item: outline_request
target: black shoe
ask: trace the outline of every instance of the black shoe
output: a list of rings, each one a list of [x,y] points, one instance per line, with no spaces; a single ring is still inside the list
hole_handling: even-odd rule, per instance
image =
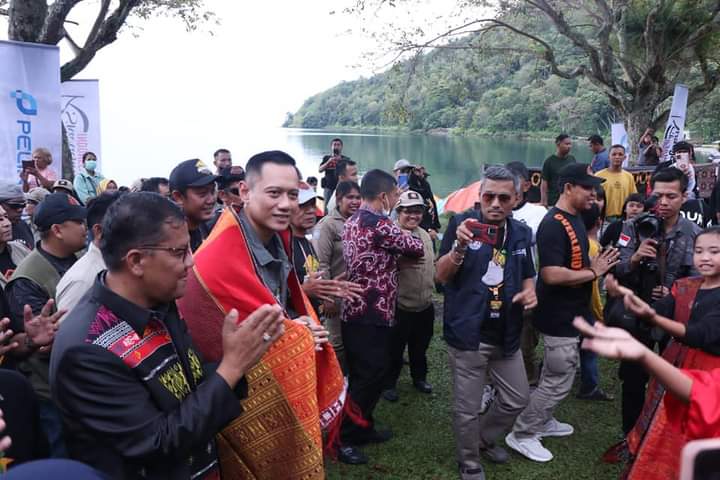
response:
[[[601,401],[613,401],[614,397],[606,393],[598,387],[597,387],[590,392],[586,393],[578,393],[575,397],[582,400]]]
[[[428,394],[433,392],[432,391],[432,385],[427,382],[424,380],[414,381],[413,384],[414,386],[419,392]]]
[[[373,429],[373,430],[362,435],[357,437],[356,443],[360,445],[372,444],[383,443],[388,441],[393,438],[393,433],[389,430],[377,430]]]
[[[391,389],[384,390],[382,393],[382,397],[386,400],[392,402],[396,402],[399,400],[399,396],[396,389],[395,388],[391,388]]]
[[[359,465],[368,463],[368,458],[360,450],[355,447],[351,446],[341,446],[338,450],[338,455],[337,457],[340,462],[351,465]]]

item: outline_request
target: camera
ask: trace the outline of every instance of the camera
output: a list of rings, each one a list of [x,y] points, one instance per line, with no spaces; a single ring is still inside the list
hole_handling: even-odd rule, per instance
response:
[[[340,152],[339,148],[333,148],[332,152],[333,154],[333,156],[337,156],[341,153]]]
[[[643,258],[640,263],[639,268],[639,289],[638,294],[642,300],[649,303],[653,301],[652,296],[652,292],[654,288],[661,284],[659,266],[657,258]],[[655,241],[659,245],[662,240],[662,219],[650,211],[638,217],[635,221],[635,231],[638,241],[638,245],[644,241],[650,239]]]

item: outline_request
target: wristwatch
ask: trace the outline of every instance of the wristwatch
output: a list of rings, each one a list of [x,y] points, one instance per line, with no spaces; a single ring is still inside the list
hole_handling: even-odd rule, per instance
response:
[[[464,254],[467,250],[467,246],[461,246],[458,240],[456,239],[453,243],[452,247],[456,252],[460,254]]]

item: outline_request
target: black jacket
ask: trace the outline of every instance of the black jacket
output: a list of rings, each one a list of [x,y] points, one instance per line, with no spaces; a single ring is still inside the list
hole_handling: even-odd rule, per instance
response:
[[[81,461],[116,479],[199,479],[219,468],[214,439],[214,435],[242,412],[238,398],[246,395],[247,385],[243,379],[234,392],[212,367],[203,366],[193,346],[184,321],[179,316],[173,302],[156,310],[148,310],[126,300],[104,286],[102,273],[95,284],[63,322],[53,345],[50,374],[53,397],[62,413],[65,426],[65,438],[71,458]]]

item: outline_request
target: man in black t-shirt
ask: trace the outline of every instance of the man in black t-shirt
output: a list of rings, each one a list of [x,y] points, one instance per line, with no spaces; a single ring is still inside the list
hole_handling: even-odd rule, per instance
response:
[[[588,166],[584,164],[570,164],[561,169],[559,173],[560,197],[555,207],[551,208],[540,224],[537,234],[537,243],[539,255],[539,275],[537,288],[538,304],[533,323],[544,339],[544,368],[537,389],[531,394],[528,406],[517,418],[512,432],[506,438],[506,444],[531,460],[542,462],[551,461],[553,454],[543,446],[540,439],[551,436],[558,437],[571,435],[574,430],[571,425],[557,421],[553,416],[554,409],[570,393],[578,363],[578,333],[572,325],[573,317],[580,315],[589,319],[592,282],[605,273],[618,262],[619,252],[614,248],[609,248],[593,259],[588,258],[589,243],[584,224],[579,213],[591,207],[594,188],[604,180],[588,174]]]
[[[322,160],[318,171],[325,174],[321,181],[321,185],[323,189],[323,196],[326,206],[329,202],[330,198],[337,187],[338,179],[336,173],[336,164],[341,160],[350,160],[350,157],[342,155],[343,143],[340,138],[335,138],[331,140],[331,155],[325,155]]]

